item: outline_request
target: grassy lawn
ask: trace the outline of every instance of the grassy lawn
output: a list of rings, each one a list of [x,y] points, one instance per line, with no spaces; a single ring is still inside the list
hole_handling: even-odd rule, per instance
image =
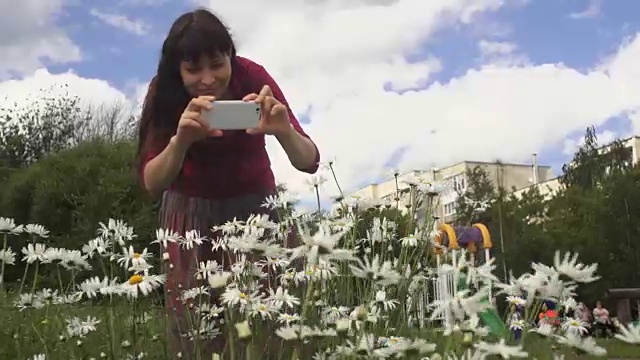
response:
[[[5,302],[0,311],[0,359],[27,359],[33,355],[45,352],[49,355],[48,359],[101,359],[101,353],[110,354],[113,350],[116,359],[126,359],[142,351],[146,353],[145,359],[166,359],[165,348],[165,323],[162,309],[158,307],[133,306],[129,303],[122,302],[110,307],[105,304],[87,305],[53,305],[48,308],[20,311]],[[98,318],[101,322],[97,327],[97,331],[91,333],[79,342],[75,339],[66,339],[60,336],[65,335],[66,323],[62,320],[74,316],[84,318],[91,316]],[[629,358],[638,357],[640,349],[613,339],[601,339],[597,342],[608,350],[608,358]],[[532,334],[526,337],[525,347],[533,359],[551,359],[551,342]],[[563,349],[566,359],[591,359],[591,357]],[[445,338],[436,339],[440,349],[444,348]],[[460,339],[454,338],[454,343],[459,344]],[[112,319],[113,323],[109,325],[107,319]],[[135,314],[137,325],[132,320]],[[114,344],[114,348],[110,350],[110,344]],[[113,334],[108,330],[114,329]]]
[[[640,347],[624,343],[615,339],[598,339],[597,341],[598,345],[607,349],[607,359],[620,358],[640,358]],[[539,359],[545,359],[549,358],[549,351],[550,347],[549,342],[536,336],[529,336],[527,338],[525,347],[529,354],[538,358]],[[565,355],[565,360],[573,360],[602,359],[602,357],[598,357],[582,354],[578,354],[574,351],[564,348],[558,352]]]
[[[48,308],[20,311],[4,304],[0,310],[0,359],[26,359],[36,354],[45,352],[49,355],[47,359],[101,359],[101,353],[111,354],[110,344],[114,344],[115,359],[126,359],[128,355],[133,355],[142,351],[146,353],[145,359],[165,359],[165,338],[163,313],[158,310],[139,311],[132,308],[129,303],[121,303],[112,307],[105,305],[53,305]],[[96,331],[89,334],[83,339],[65,339],[66,324],[63,320],[76,316],[83,319],[90,315],[101,321]],[[133,312],[137,312],[136,320],[139,324],[134,327]],[[108,319],[112,319],[112,327],[108,323]],[[110,328],[115,330],[110,333]]]

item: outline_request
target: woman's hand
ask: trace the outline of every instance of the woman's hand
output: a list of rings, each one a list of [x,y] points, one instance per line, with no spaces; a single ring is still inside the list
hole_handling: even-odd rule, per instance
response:
[[[272,91],[268,85],[265,85],[260,92],[260,94],[250,94],[244,97],[242,101],[252,101],[261,105],[261,115],[258,126],[257,128],[247,129],[247,133],[252,134],[265,134],[279,136],[287,135],[293,128],[291,124],[286,106],[276,99],[275,98]]]
[[[201,96],[191,100],[180,117],[175,138],[178,144],[186,149],[196,142],[212,136],[222,136],[222,130],[212,130],[209,126],[202,118],[202,112],[209,110],[212,108],[215,97],[211,96]]]

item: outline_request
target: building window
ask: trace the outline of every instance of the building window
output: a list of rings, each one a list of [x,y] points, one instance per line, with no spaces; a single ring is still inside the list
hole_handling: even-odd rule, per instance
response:
[[[444,215],[446,216],[455,214],[456,210],[456,205],[455,201],[453,202],[451,202],[444,204],[443,208],[444,210]]]
[[[465,174],[461,174],[453,177],[451,179],[453,190],[456,192],[464,192],[466,188]]]

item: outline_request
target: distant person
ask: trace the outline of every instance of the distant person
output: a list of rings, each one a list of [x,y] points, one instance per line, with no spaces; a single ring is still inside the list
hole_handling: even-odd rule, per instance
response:
[[[174,22],[163,44],[156,74],[151,81],[144,105],[139,130],[139,170],[142,184],[150,194],[161,197],[160,227],[183,234],[190,230],[198,230],[202,236],[212,236],[210,229],[234,219],[246,220],[250,214],[267,212],[261,206],[267,197],[276,193],[276,184],[265,145],[265,136],[272,136],[277,139],[294,167],[303,172],[314,173],[318,170],[319,151],[300,126],[277,83],[262,66],[248,59],[237,55],[234,42],[227,28],[217,16],[206,10],[196,10],[182,15]],[[229,267],[230,256],[219,251],[213,252],[210,245],[197,246],[191,250],[181,249],[175,242],[162,251],[168,252],[172,266],[167,269],[166,302],[169,311],[170,343],[171,358],[177,357],[211,359],[213,353],[222,353],[226,336],[221,335],[204,347],[200,356],[193,355],[193,345],[184,334],[189,330],[186,311],[178,297],[181,290],[196,286],[194,275],[198,261],[215,260]],[[204,122],[200,112],[215,107],[218,100],[240,100],[258,102],[261,108],[261,119],[257,128],[248,130],[222,131]]]
[[[593,312],[594,321],[599,324],[605,324],[605,325],[609,323],[609,313],[607,309],[603,307],[601,301],[597,301],[595,309],[594,307]]]
[[[590,309],[583,302],[579,302],[574,312],[574,318],[582,322],[587,330],[589,335],[592,331],[592,318]]]
[[[607,336],[611,336],[615,330],[610,320],[610,316],[608,310],[602,306],[602,302],[598,301],[595,308],[593,309],[594,327],[594,335],[597,337],[603,335]]]
[[[555,302],[549,300],[545,300],[542,307],[541,311],[538,315],[538,320],[539,324],[542,323],[546,323],[550,325],[555,327],[559,325],[560,320],[559,319],[557,307]]]
[[[592,322],[591,317],[591,313],[588,307],[582,302],[579,302],[577,306],[574,313],[574,317],[579,320],[585,323],[585,324],[589,324]]]

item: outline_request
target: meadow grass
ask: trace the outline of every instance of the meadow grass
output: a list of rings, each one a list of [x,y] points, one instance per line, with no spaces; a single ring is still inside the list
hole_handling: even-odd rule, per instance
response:
[[[136,359],[135,349],[144,349],[146,359],[164,359],[169,358],[166,353],[165,314],[162,307],[148,302],[138,304],[143,306],[133,307],[130,301],[116,300],[109,306],[106,302],[82,303],[71,305],[49,305],[40,309],[30,309],[21,311],[12,304],[10,296],[0,296],[0,359],[27,359],[37,354],[49,354],[48,359],[97,359],[111,357],[111,344],[115,344],[115,359]],[[90,316],[101,321],[96,330],[82,339],[65,337],[67,324],[62,320],[74,317],[84,319]],[[106,326],[107,319],[112,319],[114,327]],[[116,329],[111,335],[109,328]]]
[[[142,313],[136,312],[128,301],[119,301],[109,306],[105,303],[65,305],[54,305],[44,308],[21,311],[11,304],[8,297],[0,297],[0,345],[0,359],[26,359],[36,354],[48,352],[50,359],[97,359],[110,357],[110,343],[120,344],[115,350],[117,359],[135,359],[136,355],[132,349],[144,349],[146,359],[170,359],[167,351],[165,309],[158,304],[147,303]],[[108,311],[113,311],[114,327],[118,331],[109,335],[108,326],[98,326],[96,331],[89,334],[83,339],[66,339],[61,337],[65,332],[66,324],[59,319],[75,317],[85,318],[90,316],[105,320]],[[527,337],[524,348],[529,353],[531,358],[553,359],[551,349],[555,349],[555,353],[565,355],[565,360],[578,360],[601,359],[601,357],[578,353],[574,349],[557,347],[548,339],[532,335]],[[597,339],[598,345],[607,349],[607,359],[623,358],[628,359],[640,358],[638,347],[613,339]],[[425,338],[436,343],[440,353],[445,350],[448,338],[431,330],[423,332],[416,329],[412,336]],[[454,334],[454,342],[464,343],[462,334]],[[133,317],[137,318],[137,324],[131,323]]]

